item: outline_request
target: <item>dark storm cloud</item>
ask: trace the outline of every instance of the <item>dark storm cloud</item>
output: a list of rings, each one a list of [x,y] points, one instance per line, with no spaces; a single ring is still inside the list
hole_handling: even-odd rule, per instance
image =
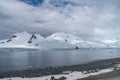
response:
[[[52,4],[51,5],[51,1],[55,2],[53,1],[55,0],[46,0],[39,6],[34,6],[30,5],[18,0],[0,0],[0,31],[1,35],[7,35],[10,33],[9,35],[15,32],[27,31],[30,32],[40,33],[43,35],[48,35],[52,33],[60,31],[67,32],[77,33],[79,36],[83,37],[87,36],[92,37],[98,37],[102,38],[107,37],[115,37],[119,36],[120,32],[119,25],[120,25],[119,20],[120,22],[119,12],[120,14],[120,7],[119,5],[120,1],[118,0],[61,0],[67,2],[67,4],[63,4],[66,6],[56,6]],[[62,5],[62,4],[57,3],[57,4]],[[4,38],[1,36],[0,36],[0,38]]]

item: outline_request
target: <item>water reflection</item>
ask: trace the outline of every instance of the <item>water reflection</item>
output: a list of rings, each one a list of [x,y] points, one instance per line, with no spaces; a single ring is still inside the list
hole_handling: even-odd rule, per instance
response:
[[[93,50],[88,49],[84,50],[80,49],[82,50],[48,50],[44,51],[36,50],[28,50],[16,49],[18,50],[14,49],[13,50],[7,49],[0,49],[0,72],[15,70],[19,70],[31,68],[43,68],[53,66],[64,66],[69,65],[80,64],[89,62],[97,60],[113,58],[117,58],[120,57],[120,53],[119,55],[120,49],[97,49]]]

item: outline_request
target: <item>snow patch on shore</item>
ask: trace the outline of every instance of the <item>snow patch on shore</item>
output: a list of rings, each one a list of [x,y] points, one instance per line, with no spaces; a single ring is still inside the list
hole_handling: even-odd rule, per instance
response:
[[[97,72],[85,74],[81,72],[77,71],[74,71],[68,74],[64,74],[54,75],[45,76],[41,77],[27,78],[22,78],[18,77],[12,78],[8,78],[0,79],[1,80],[10,80],[8,79],[15,80],[51,80],[51,76],[54,76],[54,78],[58,79],[62,77],[66,77],[66,80],[74,80],[84,78],[91,76],[93,76],[105,73],[112,72],[113,70],[113,68],[108,68],[110,69],[104,69],[100,70]]]

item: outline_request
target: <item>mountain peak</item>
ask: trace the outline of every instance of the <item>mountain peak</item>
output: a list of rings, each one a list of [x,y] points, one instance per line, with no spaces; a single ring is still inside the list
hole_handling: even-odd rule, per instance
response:
[[[59,32],[52,34],[52,35],[45,38],[43,37],[39,34],[34,34],[34,33],[32,34],[25,31],[24,32],[18,33],[13,34],[12,36],[7,39],[3,40],[0,41],[0,47],[2,48],[6,47],[4,48],[35,48],[39,49],[48,48],[52,49],[55,48],[59,49],[63,48],[61,49],[66,48],[72,49],[87,48],[112,48],[110,47],[114,48],[112,47],[116,48],[115,47],[119,48],[120,47],[119,44],[119,39],[117,42],[117,40],[113,42],[112,43],[109,39],[109,43],[105,43],[107,42],[105,41],[100,41],[102,40],[98,41],[95,40],[91,41],[83,40],[79,37],[75,35],[68,33],[63,32]],[[108,42],[108,40],[106,41]]]

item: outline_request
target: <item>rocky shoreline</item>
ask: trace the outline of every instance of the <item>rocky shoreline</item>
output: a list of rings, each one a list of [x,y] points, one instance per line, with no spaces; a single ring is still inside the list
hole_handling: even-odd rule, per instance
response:
[[[10,72],[0,73],[0,78],[4,78],[17,77],[23,77],[21,78],[28,77],[28,78],[35,77],[40,77],[50,75],[54,75],[61,74],[66,71],[72,71],[70,72],[76,71],[85,72],[86,70],[86,74],[93,73],[98,71],[104,69],[115,67],[116,64],[119,64],[120,60],[120,58],[115,58],[117,59],[111,59],[96,61],[84,64],[76,65],[67,66],[59,67],[51,67],[43,69],[32,69],[17,71]],[[119,70],[115,70],[113,71],[108,73],[102,74],[96,76],[92,76],[85,78],[79,80],[92,80],[96,79],[94,80],[101,78],[105,78],[119,75],[120,74],[120,70],[118,69]]]

